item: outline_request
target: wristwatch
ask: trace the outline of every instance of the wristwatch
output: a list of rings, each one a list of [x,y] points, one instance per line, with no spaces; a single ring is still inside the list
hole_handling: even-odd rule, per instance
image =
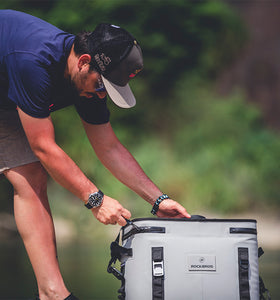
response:
[[[103,192],[100,189],[98,192],[92,193],[89,195],[88,202],[84,205],[89,209],[90,209],[98,207],[102,204],[104,196]]]

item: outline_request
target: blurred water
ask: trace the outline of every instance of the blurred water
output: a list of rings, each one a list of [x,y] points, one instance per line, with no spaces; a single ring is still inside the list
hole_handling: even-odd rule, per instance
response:
[[[75,242],[59,248],[59,257],[61,268],[66,284],[72,292],[82,300],[110,300],[117,299],[117,291],[120,286],[120,282],[111,275],[107,273],[106,269],[109,258],[109,247],[110,241],[102,241],[100,238],[95,244],[83,242]],[[10,299],[18,300],[35,299],[36,287],[35,279],[28,259],[21,241],[19,237],[15,237],[12,241],[0,241],[0,300],[12,300]],[[279,283],[280,273],[280,250],[276,251],[265,251],[265,254],[260,259],[260,273],[267,287],[270,291],[272,299],[280,299],[280,287]]]
[[[117,290],[120,286],[120,282],[106,271],[110,253],[109,246],[109,242],[105,244],[101,242],[96,245],[92,245],[82,242],[76,242],[59,248],[58,253],[61,270],[67,287],[81,300],[108,300],[117,299]],[[0,300],[6,300],[10,299],[17,300],[34,299],[37,291],[36,283],[30,263],[20,238],[16,238],[12,241],[0,242]]]

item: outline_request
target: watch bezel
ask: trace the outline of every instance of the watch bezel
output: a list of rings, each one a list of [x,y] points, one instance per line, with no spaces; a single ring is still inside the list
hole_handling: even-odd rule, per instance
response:
[[[88,202],[84,205],[89,209],[98,207],[102,204],[104,196],[103,192],[101,190],[97,191],[99,192],[91,193],[88,198]]]

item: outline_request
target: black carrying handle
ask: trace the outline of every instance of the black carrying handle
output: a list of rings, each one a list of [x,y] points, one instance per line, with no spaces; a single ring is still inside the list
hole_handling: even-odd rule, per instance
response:
[[[127,224],[121,228],[119,233],[115,241],[111,243],[110,250],[111,248],[111,258],[108,265],[107,270],[107,272],[113,274],[117,279],[122,281],[123,283],[124,281],[124,277],[122,273],[114,267],[112,265],[116,263],[117,259],[118,260],[120,261],[123,256],[132,256],[132,248],[126,248],[121,246],[120,243],[120,235],[125,226],[130,225],[132,226],[132,229],[127,233],[123,236],[123,239],[126,239],[135,234],[142,233],[146,233],[150,232],[157,233],[165,233],[165,227],[145,226],[138,227],[133,221],[125,218]],[[190,219],[188,220],[190,220],[198,221],[207,219],[203,216],[199,215],[192,215]]]
[[[120,261],[123,256],[132,256],[132,249],[123,247],[120,244],[120,235],[125,226],[130,225],[132,226],[132,229],[126,234],[122,237],[122,240],[124,240],[135,234],[142,233],[165,233],[165,227],[145,226],[143,226],[139,227],[130,220],[125,218],[127,224],[121,228],[119,233],[115,241],[111,243],[110,250],[111,248],[111,258],[108,265],[107,270],[108,273],[112,273],[116,278],[120,280],[124,280],[122,273],[112,266],[118,260]]]
[[[125,218],[127,224],[121,228],[119,233],[115,241],[111,243],[110,250],[111,248],[111,258],[107,268],[107,272],[112,274],[118,279],[122,281],[124,280],[123,274],[114,267],[112,265],[116,263],[117,259],[118,260],[120,261],[123,256],[132,256],[132,249],[123,247],[119,244],[120,242],[120,236],[121,232],[125,226],[130,225],[133,227],[128,233],[123,236],[123,239],[126,239],[135,234],[142,233],[151,233],[149,232],[158,233],[165,233],[165,227],[147,226],[142,227],[144,226],[139,227],[131,220]],[[203,216],[199,215],[192,215],[190,219],[188,220],[190,220],[198,221],[207,219]]]
[[[111,243],[110,249],[111,251],[111,258],[108,264],[107,268],[107,272],[114,275],[117,279],[121,281],[121,287],[118,291],[119,295],[118,294],[118,299],[123,300],[125,299],[125,280],[124,273],[113,266],[116,262],[118,260],[120,261],[123,256],[132,256],[132,249],[123,247],[119,244],[120,242],[120,235],[123,228],[124,227],[122,227],[115,241]],[[127,219],[124,219],[127,221],[127,225],[132,225],[133,227],[137,227],[133,222]]]
[[[111,258],[108,264],[107,271],[109,273],[113,274],[117,279],[122,281],[124,284],[124,277],[122,273],[114,267],[112,265],[116,263],[117,259],[118,260],[120,261],[122,256],[126,255],[128,256],[132,256],[132,249],[123,247],[119,244],[120,242],[120,234],[123,227],[122,227],[115,241],[111,243],[110,247],[111,253]],[[132,225],[138,227],[130,220],[125,218],[127,225]]]
[[[190,221],[191,220],[197,220],[197,221],[201,220],[205,220],[206,218],[206,217],[199,215],[191,215]]]

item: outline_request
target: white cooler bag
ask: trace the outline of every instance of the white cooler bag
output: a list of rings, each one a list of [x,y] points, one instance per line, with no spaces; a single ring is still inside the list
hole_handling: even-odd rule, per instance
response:
[[[149,218],[135,219],[122,228],[122,246],[119,245],[120,234],[111,245],[111,260],[108,267],[108,272],[113,274],[123,282],[119,292],[119,299],[132,300],[254,300],[260,299],[259,290],[258,251],[256,221],[240,219],[209,219],[199,216],[194,216],[190,219],[171,219]],[[111,265],[118,259],[121,263],[121,270],[119,271]]]

